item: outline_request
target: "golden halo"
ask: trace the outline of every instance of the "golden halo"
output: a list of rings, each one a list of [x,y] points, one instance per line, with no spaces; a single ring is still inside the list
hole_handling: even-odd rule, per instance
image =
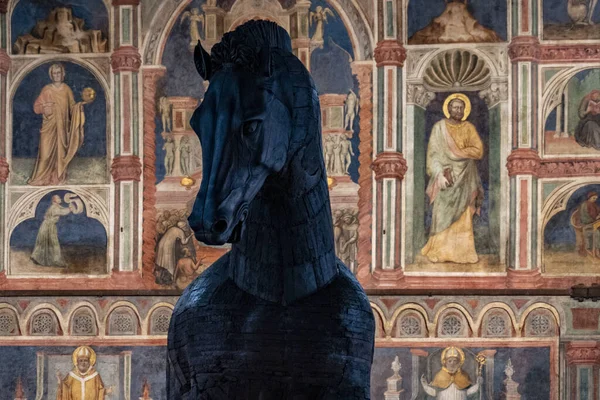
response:
[[[448,109],[449,104],[453,99],[458,99],[464,102],[465,106],[464,115],[461,121],[465,121],[468,117],[470,115],[472,106],[470,101],[468,97],[461,93],[455,93],[447,97],[443,105],[443,111],[446,118],[451,118]]]
[[[447,352],[451,351],[454,353],[458,353],[458,357],[460,362],[460,366],[464,365],[465,357],[464,352],[459,348],[455,347],[451,346],[453,347],[447,347],[447,348],[443,350],[441,357],[442,365],[443,367],[445,364],[446,359],[448,356]],[[451,354],[452,357],[455,354]]]
[[[90,363],[90,367],[94,366],[96,362],[96,354],[94,350],[91,347],[87,346],[80,346],[73,352],[72,357],[72,361],[74,366],[77,366],[77,358],[80,353],[81,352],[85,353],[87,351],[89,354]]]

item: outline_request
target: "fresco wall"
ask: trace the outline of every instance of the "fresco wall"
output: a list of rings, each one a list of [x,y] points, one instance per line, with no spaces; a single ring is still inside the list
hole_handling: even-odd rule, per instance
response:
[[[320,94],[324,157],[327,168],[337,255],[356,275],[370,297],[379,326],[372,382],[372,399],[434,399],[448,371],[460,369],[461,390],[488,399],[591,399],[600,396],[599,309],[597,304],[572,300],[571,287],[600,283],[600,152],[600,8],[595,0],[170,0],[0,0],[0,359],[16,359],[15,364],[0,366],[0,399],[54,399],[70,369],[77,375],[77,354],[93,359],[107,399],[164,399],[166,327],[178,295],[197,276],[228,250],[228,246],[209,246],[196,242],[186,221],[202,178],[202,148],[188,121],[207,90],[193,63],[193,48],[199,39],[207,51],[227,32],[253,18],[276,21],[290,33],[295,54],[311,72]]]

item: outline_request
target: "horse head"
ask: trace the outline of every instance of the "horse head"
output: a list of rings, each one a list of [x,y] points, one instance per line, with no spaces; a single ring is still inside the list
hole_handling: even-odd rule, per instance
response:
[[[240,237],[243,223],[247,216],[249,206],[269,176],[280,172],[286,163],[293,124],[291,113],[292,101],[281,86],[286,85],[279,68],[273,68],[277,63],[272,58],[279,49],[257,39],[243,37],[244,30],[261,23],[275,25],[270,28],[285,39],[287,32],[275,24],[264,21],[251,21],[224,36],[221,42],[213,46],[210,56],[198,42],[195,53],[195,64],[201,76],[210,82],[203,101],[191,118],[191,125],[199,137],[203,151],[203,175],[200,189],[189,218],[190,227],[194,230],[197,239],[208,244],[218,245],[237,242]]]

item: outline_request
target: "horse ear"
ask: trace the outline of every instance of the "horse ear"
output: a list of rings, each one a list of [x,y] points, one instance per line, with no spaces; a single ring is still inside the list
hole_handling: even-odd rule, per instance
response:
[[[260,65],[259,69],[263,76],[267,77],[271,77],[272,73],[272,63],[271,52],[269,47],[266,46],[261,48],[259,53]]]
[[[205,80],[210,80],[212,73],[212,69],[211,58],[209,54],[205,51],[201,44],[199,39],[194,51],[194,60],[196,68],[201,77]]]

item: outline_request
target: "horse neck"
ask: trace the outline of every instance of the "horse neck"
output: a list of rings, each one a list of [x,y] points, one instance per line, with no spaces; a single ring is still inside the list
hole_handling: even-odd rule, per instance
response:
[[[278,182],[276,178],[267,182],[250,206],[248,217],[239,242],[232,246],[230,257],[230,276],[240,288],[258,297],[269,301],[287,304],[317,291],[331,281],[337,274],[337,263],[335,253],[330,203],[325,174],[312,188],[296,188],[298,180],[291,174],[288,178]]]

